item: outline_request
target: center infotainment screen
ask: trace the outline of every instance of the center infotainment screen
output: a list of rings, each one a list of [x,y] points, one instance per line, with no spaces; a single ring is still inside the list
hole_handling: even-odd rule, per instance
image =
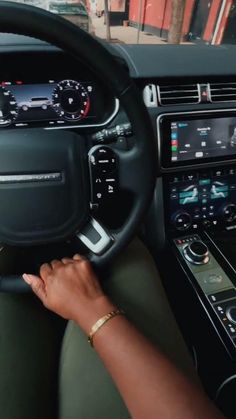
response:
[[[169,166],[174,165],[178,165],[185,162],[194,162],[196,164],[202,160],[209,160],[213,159],[215,161],[231,157],[236,154],[236,113],[226,117],[219,114],[213,117],[209,117],[209,114],[205,114],[200,117],[195,114],[178,117],[168,117],[164,118],[163,131],[165,136],[162,139],[164,155],[164,162]]]

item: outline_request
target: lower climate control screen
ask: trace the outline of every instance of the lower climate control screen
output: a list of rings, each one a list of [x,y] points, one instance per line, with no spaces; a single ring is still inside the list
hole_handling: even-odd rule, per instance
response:
[[[189,229],[197,229],[201,227],[205,228],[223,226],[230,228],[236,223],[236,168],[230,168],[226,169],[210,170],[202,172],[197,172],[174,175],[168,179],[168,196],[167,198],[169,210],[168,229],[181,231],[185,231]]]

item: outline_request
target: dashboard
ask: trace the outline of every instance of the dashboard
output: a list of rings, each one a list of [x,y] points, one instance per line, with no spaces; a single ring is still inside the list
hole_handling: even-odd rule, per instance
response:
[[[152,229],[151,234],[156,236],[160,246],[164,245],[166,237],[203,229],[236,228],[236,77],[236,64],[232,57],[236,51],[235,47],[184,46],[160,45],[107,45],[108,49],[130,74],[144,98],[153,126],[157,142],[158,183],[156,192],[159,202],[153,201],[153,210],[150,222]],[[126,116],[106,85],[82,63],[75,60],[56,48],[37,40],[15,35],[1,35],[0,40],[0,52],[2,59],[0,75],[0,129],[8,129],[26,127],[41,127],[47,129],[82,128],[91,129],[99,135],[103,128],[110,130],[128,122]],[[213,101],[213,94],[220,84],[219,90],[232,88],[229,97]],[[160,223],[155,218],[157,211],[162,214]],[[99,198],[103,194],[98,190]],[[109,207],[109,214],[114,210]]]

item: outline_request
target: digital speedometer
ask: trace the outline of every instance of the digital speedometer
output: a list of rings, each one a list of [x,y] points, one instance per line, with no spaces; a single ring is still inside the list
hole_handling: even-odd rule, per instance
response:
[[[15,98],[13,94],[8,90],[4,87],[0,87],[0,126],[3,125],[8,125],[12,123],[16,118],[18,114],[18,106]]]
[[[89,111],[90,105],[90,100],[88,92],[81,83],[73,80],[64,80],[59,83],[54,90],[52,95],[52,99],[53,107],[57,114],[64,119],[70,121],[77,121],[87,116]]]

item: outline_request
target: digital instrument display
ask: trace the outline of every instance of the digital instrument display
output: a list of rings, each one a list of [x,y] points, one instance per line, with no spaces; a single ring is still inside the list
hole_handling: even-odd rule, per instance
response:
[[[198,114],[188,115],[181,115],[181,117],[171,117],[163,118],[163,122],[161,122],[162,142],[162,164],[164,161],[164,166],[176,166],[189,163],[196,164],[213,160],[215,161],[229,159],[236,155],[236,114],[231,111],[231,115],[222,117],[222,114],[216,113],[215,117],[209,117],[209,114],[203,114],[200,118]]]
[[[169,203],[169,212],[172,224],[178,229],[186,229],[191,226],[198,229],[199,225],[212,226],[216,226],[221,222],[230,223],[236,220],[236,168],[231,168],[227,169],[217,169],[212,171],[188,173],[184,175],[177,174],[170,178],[168,183],[169,189],[168,197]]]
[[[77,81],[75,80],[68,79],[60,81],[50,80],[46,83],[28,84],[20,80],[12,82],[5,81],[0,83],[0,128],[7,127],[12,125],[15,127],[45,124],[49,126],[74,125],[86,120],[88,124],[96,122],[97,117],[96,96],[96,87],[94,83]]]

